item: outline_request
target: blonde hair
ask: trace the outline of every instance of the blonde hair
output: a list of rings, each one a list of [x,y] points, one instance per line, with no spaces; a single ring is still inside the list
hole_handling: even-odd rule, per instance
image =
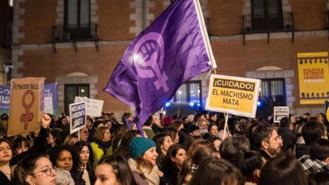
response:
[[[109,127],[105,126],[101,126],[96,129],[94,134],[93,137],[96,141],[102,141],[102,140],[107,129],[109,129]]]

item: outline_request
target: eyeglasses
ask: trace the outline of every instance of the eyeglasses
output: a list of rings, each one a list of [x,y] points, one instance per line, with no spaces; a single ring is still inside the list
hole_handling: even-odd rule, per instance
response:
[[[44,174],[47,176],[50,176],[52,171],[55,171],[54,167],[47,167],[49,168],[46,168],[40,172]]]

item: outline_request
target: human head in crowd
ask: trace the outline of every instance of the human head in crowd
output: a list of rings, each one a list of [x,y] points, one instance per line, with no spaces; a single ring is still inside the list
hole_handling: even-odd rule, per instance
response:
[[[87,142],[89,138],[89,133],[90,135],[88,128],[87,127],[83,127],[80,131],[80,141],[83,141]]]
[[[178,169],[182,169],[183,164],[186,159],[186,152],[185,148],[181,145],[175,144],[170,147],[166,156],[165,159],[166,162],[175,165]]]
[[[213,143],[214,146],[219,153],[219,149],[222,142],[220,138],[216,136],[212,136],[208,138],[208,142],[209,140],[212,144]]]
[[[140,131],[138,130],[129,130],[121,137],[117,144],[117,147],[114,149],[113,154],[114,156],[119,155],[123,157],[127,160],[128,160],[129,156],[129,144],[132,138],[137,137],[135,136],[140,136]]]
[[[304,123],[305,123],[309,122],[311,118],[311,114],[307,112],[306,112],[302,115],[302,119]]]
[[[255,130],[253,134],[254,141],[254,145],[262,154],[264,158],[268,160],[268,159],[273,158],[281,151],[282,144],[282,140],[277,131],[275,127],[269,124],[265,123],[264,124],[260,124]]]
[[[208,121],[206,120],[202,120],[198,122],[198,125],[200,129],[198,130],[200,130],[200,134],[203,135],[207,134],[208,132]]]
[[[168,150],[171,145],[173,145],[173,142],[170,136],[164,133],[159,133],[161,134],[158,134],[153,137],[153,141],[156,143],[157,147],[157,152],[159,155],[164,157],[167,153]]]
[[[141,137],[135,137],[133,138],[132,138],[129,145],[129,149],[130,157],[136,160],[137,162],[140,161],[146,164],[151,167],[155,165],[156,165],[156,161],[158,156],[158,154],[156,150],[156,144],[153,140]]]
[[[318,172],[320,173],[311,174],[309,177],[309,185],[329,185],[329,177],[328,172]]]
[[[56,173],[56,185],[75,185],[73,178],[71,176],[70,172],[66,170],[57,168],[55,169]]]
[[[184,128],[184,122],[180,120],[174,120],[172,124],[167,127],[172,128],[173,128],[178,132],[182,129]]]
[[[18,185],[56,185],[56,173],[54,169],[52,164],[46,155],[42,154],[39,154],[35,155],[31,155],[21,160],[14,169],[12,178],[13,180],[13,184]]]
[[[293,114],[290,114],[289,117],[290,122],[294,125],[296,124],[297,120],[297,116]]]
[[[214,123],[210,123],[212,124],[209,124],[208,128],[208,132],[210,135],[211,136],[218,136],[218,131],[219,133],[218,126],[218,125]]]
[[[109,127],[105,126],[101,126],[97,128],[96,129],[94,133],[94,140],[97,141],[98,141],[106,143],[110,142],[111,139],[111,135]]]
[[[199,126],[194,125],[190,125],[188,128],[190,135],[197,138],[201,136],[201,134]]]
[[[306,175],[299,161],[289,154],[282,153],[276,157],[265,164],[261,171],[261,175],[259,183],[259,185],[306,185],[308,184],[308,180]]]
[[[86,123],[86,127],[89,129],[87,130],[91,130],[93,127],[94,120],[89,116],[87,116]]]
[[[64,145],[68,145],[72,146],[76,144],[79,140],[77,134],[71,134],[67,136],[64,141]]]
[[[30,143],[28,139],[24,137],[19,135],[20,136],[17,136],[14,140],[13,145],[13,149],[14,155],[17,155],[22,153],[28,150],[30,146]]]
[[[171,139],[174,144],[178,144],[180,139],[180,138],[179,134],[177,130],[171,127],[164,129],[163,132],[164,133],[167,135],[169,135]]]
[[[195,172],[198,168],[199,165],[204,159],[209,158],[218,158],[220,157],[218,152],[215,148],[211,142],[205,141],[202,140],[198,142],[194,142],[187,152],[187,158],[184,162],[180,177],[179,178],[179,184],[187,184],[190,182],[191,178]]]
[[[206,114],[202,113],[197,113],[194,117],[194,123],[197,125],[199,125],[199,122],[206,121],[207,121]]]
[[[243,177],[241,174],[241,172],[228,162],[222,159],[210,158],[209,158],[202,161],[192,178],[190,185],[219,185],[217,184],[224,185],[243,185],[244,183]]]
[[[236,136],[234,137],[229,137],[227,138],[221,143],[219,151],[220,151],[220,156],[233,164],[238,168],[240,169],[243,166],[244,162],[244,153],[248,151],[249,151],[250,147],[249,140],[246,138],[242,136]]]
[[[0,117],[0,121],[1,125],[0,123],[0,129],[6,132],[8,128],[8,123],[9,117],[7,113],[3,113],[3,115],[2,113]]]
[[[327,122],[326,115],[323,113],[318,113],[316,117],[316,118],[318,122],[323,124],[327,124]]]
[[[81,141],[75,144],[77,151],[79,155],[80,163],[81,166],[79,167],[85,168],[89,166],[90,166],[89,161],[91,152],[89,146],[87,142]]]
[[[55,129],[51,129],[48,131],[47,140],[47,144],[51,146],[51,147],[60,146],[62,143],[63,145],[63,137],[62,130],[58,128],[53,128]]]
[[[323,137],[325,137],[325,128],[323,124],[319,124],[318,122],[314,121],[310,121],[305,124],[302,129],[302,135],[306,145],[310,145],[314,143],[318,140]]]
[[[218,114],[214,112],[213,112],[209,114],[209,121],[213,123],[217,123],[218,119]]]
[[[0,139],[0,164],[5,164],[9,165],[10,160],[12,159],[12,154],[13,156],[11,146],[9,141],[5,139]]]
[[[253,184],[258,184],[259,179],[261,170],[265,162],[262,158],[262,156],[256,151],[251,151],[248,151],[243,154],[244,160],[245,161],[241,164],[243,165],[239,167],[246,180],[246,182],[255,183]]]
[[[112,157],[107,156],[107,157],[102,158],[98,163],[95,169],[95,174],[96,178],[95,185],[119,185],[117,184],[124,185],[134,185],[135,183],[134,181],[130,170],[129,167],[123,158],[119,156],[115,157],[110,156]]]
[[[280,123],[280,127],[285,128],[289,128],[292,132],[294,129],[294,125],[293,125],[288,117],[283,117],[282,119],[281,117]]]
[[[329,140],[323,139],[319,139],[319,140],[311,145],[310,152],[310,157],[314,159],[317,159],[323,162],[327,165],[329,165]]]
[[[78,169],[80,161],[77,153],[75,149],[71,146],[65,145],[63,145],[53,149],[50,154],[50,159],[53,165],[57,167],[57,168],[64,169],[71,172],[77,169]]]

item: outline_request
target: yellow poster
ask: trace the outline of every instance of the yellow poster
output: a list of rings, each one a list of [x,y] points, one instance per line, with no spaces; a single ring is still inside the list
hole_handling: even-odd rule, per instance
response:
[[[11,89],[10,102],[8,133],[7,134],[8,136],[12,136],[31,132],[36,130],[40,128],[40,122],[42,114],[44,81],[44,78],[23,78],[19,79],[15,79],[11,80],[11,84],[10,89]]]
[[[245,78],[229,76],[221,75],[212,75],[210,79],[209,90],[207,99],[206,104],[206,109],[208,110],[221,112],[248,117],[254,118],[256,114],[258,96],[259,92],[260,80],[256,79]]]
[[[297,53],[298,67],[299,89],[300,104],[324,104],[324,101],[329,98],[329,71],[328,56],[328,52],[317,52],[315,53],[311,52],[306,53]]]

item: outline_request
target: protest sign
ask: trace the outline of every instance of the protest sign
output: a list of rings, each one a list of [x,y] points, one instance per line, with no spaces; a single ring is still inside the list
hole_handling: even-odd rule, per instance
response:
[[[256,79],[245,78],[229,76],[219,75],[212,75],[210,79],[209,90],[207,99],[206,104],[206,109],[208,110],[222,112],[226,113],[254,118],[256,113],[257,103],[259,91],[260,80]]]
[[[56,114],[57,112],[57,105],[58,101],[57,94],[57,83],[52,83],[50,84],[45,84],[44,91],[44,112],[52,114]]]
[[[78,131],[84,127],[85,127],[86,123],[86,109],[85,102],[81,102],[77,103],[73,103],[69,105],[70,123],[70,134],[74,133]]]
[[[34,131],[40,128],[40,121],[42,116],[43,104],[43,96],[44,82],[44,78],[36,78],[28,77],[30,78],[12,79],[10,89],[11,90],[10,101],[9,120],[8,131],[7,135],[12,136],[20,134],[27,133]]]
[[[86,115],[93,116],[93,117],[97,117],[101,116],[102,111],[104,102],[103,100],[92,99],[85,97],[75,97],[75,103],[80,102],[85,102],[86,104]]]
[[[280,120],[285,117],[289,117],[289,107],[287,106],[274,106],[273,111],[273,122],[276,123],[280,123]]]
[[[327,120],[329,120],[329,101],[326,101],[325,105],[326,103],[326,109],[325,113],[326,113]]]

